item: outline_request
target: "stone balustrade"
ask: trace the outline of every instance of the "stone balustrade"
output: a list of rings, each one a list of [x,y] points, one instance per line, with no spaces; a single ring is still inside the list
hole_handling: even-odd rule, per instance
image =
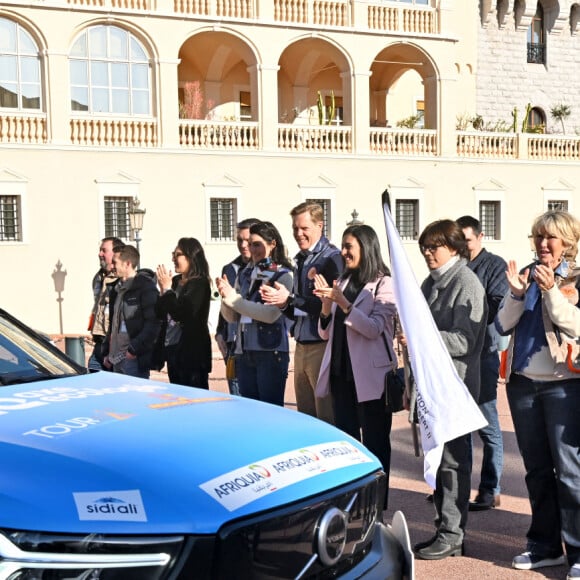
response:
[[[528,158],[536,160],[555,160],[580,161],[580,137],[570,137],[563,135],[540,135],[530,134],[528,137]]]
[[[482,159],[499,159],[580,162],[580,136],[472,131],[456,131],[456,154],[459,158]],[[70,118],[70,145],[131,148],[155,148],[161,146],[157,119],[144,120],[88,117]],[[187,149],[233,151],[258,151],[262,150],[259,122],[220,121],[179,119],[179,147]],[[357,154],[353,141],[352,126],[343,126],[278,124],[277,129],[277,150],[285,152],[321,154]],[[371,154],[414,157],[425,156],[439,156],[437,130],[370,127],[369,132],[369,150]],[[0,143],[12,143],[22,145],[49,145],[52,141],[47,129],[46,115],[0,113]]]
[[[0,113],[0,142],[5,143],[40,144],[47,142],[47,124],[45,115],[3,114]]]
[[[437,155],[437,131],[433,130],[392,128],[372,128],[370,132],[370,149],[372,153],[388,155],[425,156],[432,156]]]
[[[439,33],[438,9],[427,6],[402,6],[396,2],[384,2],[380,0],[370,0],[361,10],[355,0],[175,0],[171,3],[164,0],[64,0],[72,6],[107,10],[118,9],[133,11],[165,12],[170,11],[187,16],[209,16],[239,20],[268,19],[272,17],[277,22],[316,27],[353,28],[389,32],[434,35]],[[45,0],[45,4],[55,3],[61,0]]]
[[[467,158],[483,158],[506,159],[516,158],[518,150],[517,138],[517,134],[513,133],[485,132],[473,131],[475,132],[461,131],[457,131],[457,156]]]
[[[278,126],[278,148],[282,151],[302,153],[305,152],[328,153],[352,153],[352,127],[310,126],[285,124]]]
[[[92,117],[87,116],[70,119],[70,139],[72,145],[111,147],[154,147],[158,146],[157,125],[156,120],[146,120],[103,118]]]
[[[191,120],[181,119],[179,125],[180,143],[182,147],[196,149],[214,149],[231,151],[248,150],[255,150],[259,149],[258,122],[234,122]]]

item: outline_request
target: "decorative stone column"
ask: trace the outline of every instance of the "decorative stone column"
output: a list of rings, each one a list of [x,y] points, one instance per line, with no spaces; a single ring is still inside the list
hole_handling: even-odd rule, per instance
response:
[[[257,65],[258,75],[258,101],[259,105],[260,137],[261,148],[265,151],[274,151],[278,149],[278,73],[279,67],[277,64],[273,65],[263,64],[265,65]]]
[[[47,120],[47,136],[48,142],[57,145],[67,145],[71,143],[71,125],[70,121],[71,113],[71,103],[69,77],[69,60],[67,54],[44,51],[44,72],[46,76],[46,101],[45,108]]]
[[[163,148],[172,148],[179,147],[180,143],[179,134],[179,106],[178,85],[179,83],[178,72],[179,59],[168,59],[166,60],[158,60],[155,64],[157,75],[156,89],[152,88],[152,94],[163,96],[154,100],[152,113],[157,119],[158,145]]]
[[[369,144],[370,134],[369,81],[372,71],[356,72],[352,72],[352,91],[348,91],[352,94],[351,107],[345,113],[345,124],[348,124],[351,120],[353,136],[353,149],[356,154],[367,154],[370,150]],[[350,75],[347,73],[342,73],[344,87],[346,80]],[[347,116],[347,112],[353,115],[352,120]],[[345,91],[345,95],[349,94]]]

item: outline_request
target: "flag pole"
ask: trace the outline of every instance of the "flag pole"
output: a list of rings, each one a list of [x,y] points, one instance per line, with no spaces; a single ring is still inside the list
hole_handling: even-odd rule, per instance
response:
[[[406,346],[402,346],[403,358],[403,368],[405,388],[406,393],[410,395],[412,391],[411,378],[411,369],[409,359],[408,350]],[[409,419],[411,430],[414,452],[415,457],[420,457],[421,453],[419,443],[419,438],[418,427],[415,421],[415,410],[410,408]],[[390,195],[387,188],[382,195],[382,207],[387,206],[390,213],[391,209]],[[390,250],[389,239],[387,235],[387,246],[389,250],[389,259],[390,257]]]

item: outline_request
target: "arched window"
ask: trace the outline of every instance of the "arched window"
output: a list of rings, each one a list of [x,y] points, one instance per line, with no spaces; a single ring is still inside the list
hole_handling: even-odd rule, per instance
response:
[[[150,99],[150,80],[149,59],[142,46],[132,33],[111,24],[92,27],[84,32],[75,42],[70,53],[71,107],[73,111],[84,111],[94,114],[149,115],[151,110]]]
[[[16,22],[0,17],[0,108],[6,108],[20,111],[41,110],[42,104],[41,96],[40,63],[38,47],[28,32]]]
[[[544,133],[546,125],[546,117],[544,112],[541,108],[537,107],[533,107],[529,113],[527,122],[529,130],[532,130],[533,132]]]
[[[538,1],[536,12],[529,26],[527,36],[527,63],[546,64],[545,28],[543,7]]]

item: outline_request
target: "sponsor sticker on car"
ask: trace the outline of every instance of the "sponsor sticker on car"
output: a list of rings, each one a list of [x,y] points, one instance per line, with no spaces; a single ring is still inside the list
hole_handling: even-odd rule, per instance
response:
[[[80,520],[121,521],[146,522],[147,518],[141,495],[139,490],[126,490],[124,491],[111,491],[77,492],[73,493],[74,499]]]
[[[298,449],[260,460],[248,465],[226,473],[198,486],[230,512],[277,490],[323,473],[355,464],[373,462],[372,458],[350,443],[343,441],[336,441]]]

